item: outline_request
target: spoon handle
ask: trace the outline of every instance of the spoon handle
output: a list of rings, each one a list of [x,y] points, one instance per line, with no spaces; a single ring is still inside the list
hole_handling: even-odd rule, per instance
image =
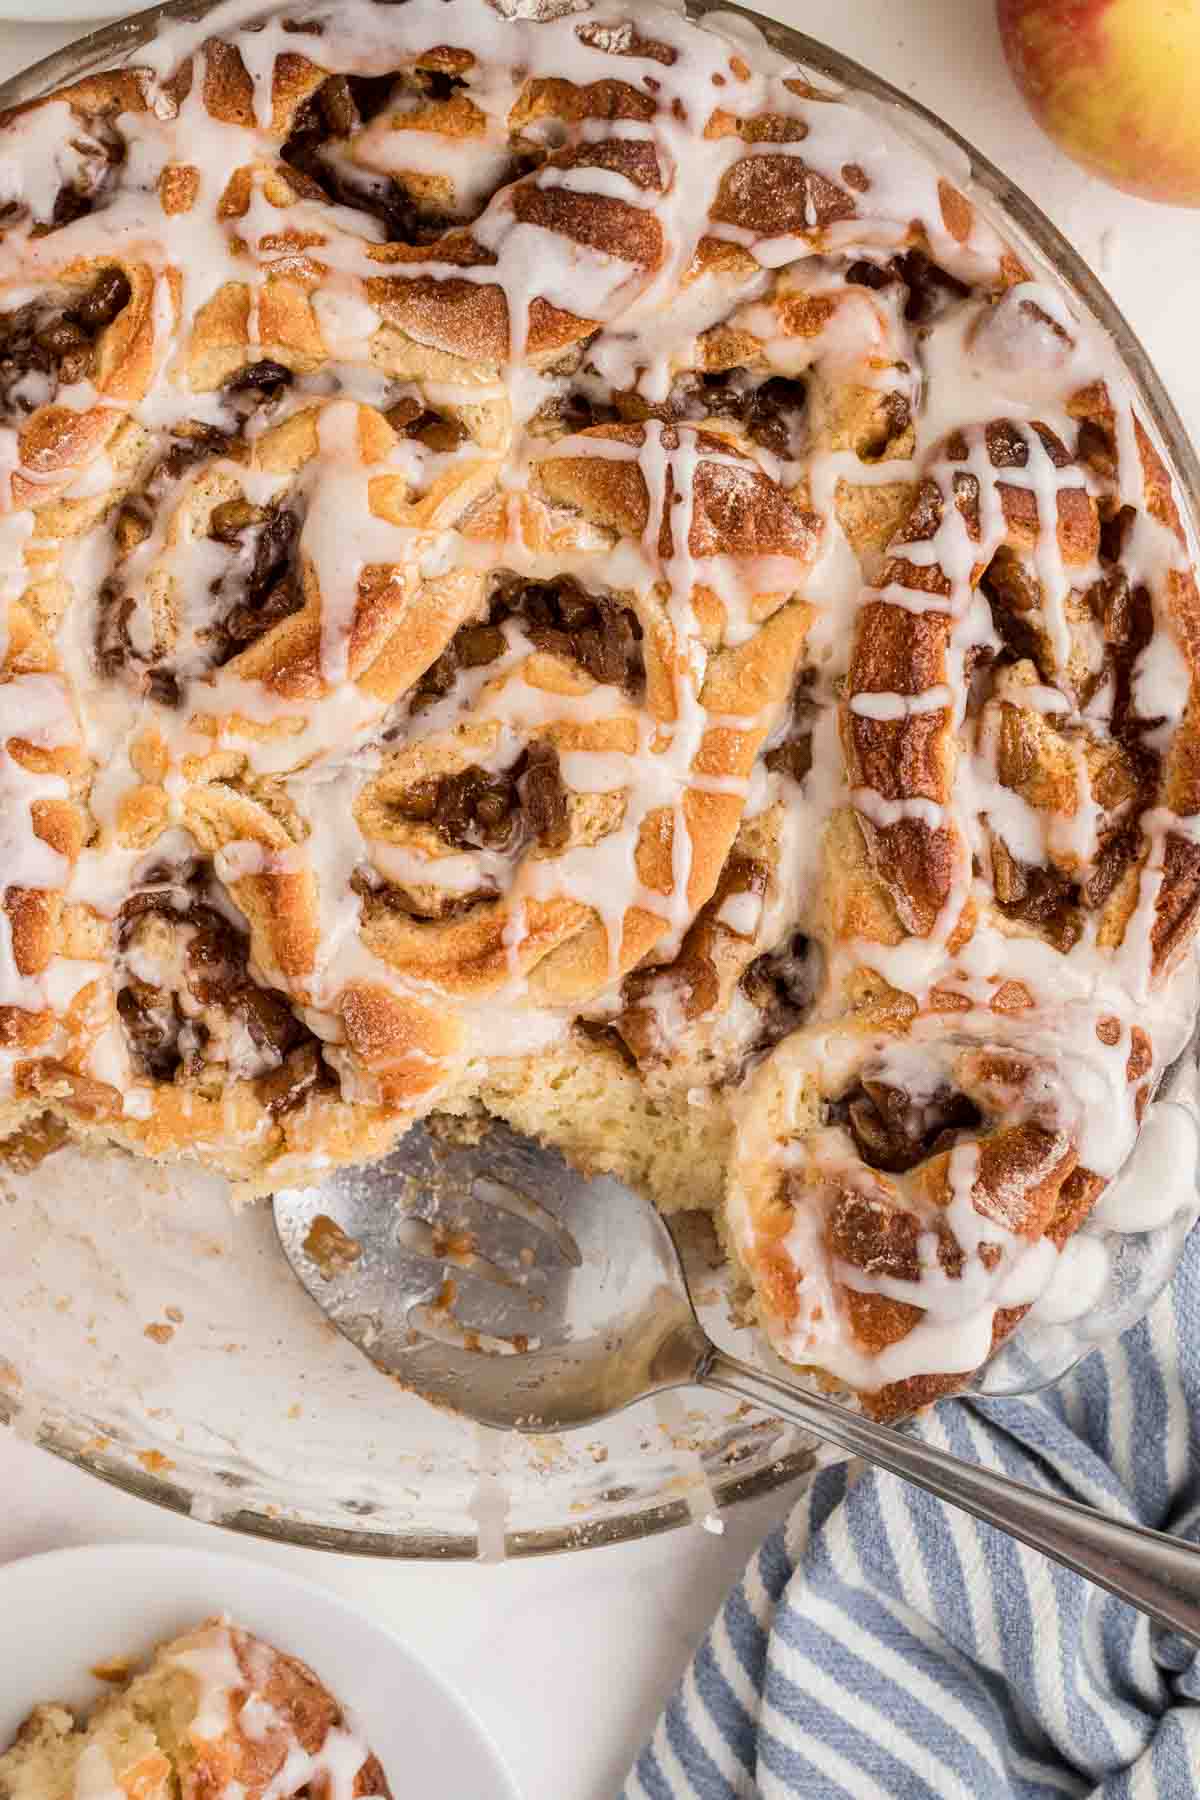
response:
[[[1200,1644],[1200,1547],[1157,1531],[1115,1520],[1081,1503],[1029,1487],[1001,1473],[963,1461],[893,1427],[867,1419],[822,1396],[807,1391],[714,1349],[696,1373],[697,1382],[762,1407],[994,1526],[1122,1599],[1161,1624]]]

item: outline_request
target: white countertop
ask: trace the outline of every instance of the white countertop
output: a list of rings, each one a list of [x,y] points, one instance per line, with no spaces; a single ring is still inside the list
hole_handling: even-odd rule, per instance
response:
[[[609,1800],[699,1637],[752,1549],[787,1509],[779,1495],[727,1515],[724,1537],[680,1531],[629,1546],[496,1567],[387,1564],[269,1546],[221,1533],[221,1548],[271,1560],[323,1581],[387,1622],[470,1697],[529,1800]],[[1200,363],[1191,332],[1200,280],[1200,232],[1195,214],[1166,210],[1115,194],[1077,171],[1051,148],[1026,118],[1000,57],[990,0],[758,0],[761,6],[873,66],[962,129],[1052,215],[1106,281],[1156,361],[1190,429],[1200,439]],[[156,1512],[0,1432],[0,1560],[99,1538],[211,1543],[214,1528]],[[79,35],[69,25],[0,25],[0,77]]]

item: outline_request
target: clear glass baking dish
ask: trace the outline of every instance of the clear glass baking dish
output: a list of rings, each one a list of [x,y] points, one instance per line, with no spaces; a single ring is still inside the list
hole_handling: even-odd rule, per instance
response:
[[[268,1207],[231,1212],[222,1182],[203,1173],[65,1150],[28,1177],[6,1176],[0,1187],[0,1420],[49,1450],[149,1501],[251,1533],[344,1552],[426,1558],[486,1558],[585,1548],[713,1518],[718,1510],[810,1474],[821,1451],[796,1430],[727,1402],[672,1395],[570,1438],[507,1438],[483,1433],[404,1394],[360,1357],[314,1310],[277,1251]],[[990,209],[1032,263],[1054,274],[1116,343],[1175,477],[1195,543],[1200,465],[1174,407],[1134,333],[1088,267],[1031,200],[957,133],[877,75],[799,32],[748,10],[688,0],[689,13],[738,12],[819,81],[881,109]],[[984,1392],[1026,1391],[1058,1376],[1094,1342],[1131,1322],[1167,1280],[1198,1205],[1188,1178],[1156,1230],[1120,1239],[1110,1278],[1083,1323],[1051,1317],[1027,1326],[979,1382]],[[202,17],[216,0],[175,0],[95,32],[0,85],[0,109],[30,99],[135,52],[165,18]],[[690,1257],[706,1323],[721,1342],[745,1355],[754,1351],[728,1323],[722,1272],[699,1233]],[[1163,1154],[1141,1143],[1122,1179],[1156,1181]]]

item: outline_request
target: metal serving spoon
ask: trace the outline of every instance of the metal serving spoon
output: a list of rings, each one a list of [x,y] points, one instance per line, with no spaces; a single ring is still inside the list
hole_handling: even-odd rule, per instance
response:
[[[403,1387],[489,1427],[551,1433],[590,1424],[645,1397],[694,1383],[751,1402],[985,1520],[1134,1605],[1153,1619],[1200,1643],[1200,1547],[1126,1523],[957,1458],[718,1350],[697,1320],[675,1242],[655,1207],[606,1176],[585,1181],[553,1153],[497,1124],[475,1144],[457,1144],[418,1125],[382,1163],[338,1170],[316,1187],[282,1190],[274,1196],[275,1223],[285,1255],[304,1287],[343,1334]]]

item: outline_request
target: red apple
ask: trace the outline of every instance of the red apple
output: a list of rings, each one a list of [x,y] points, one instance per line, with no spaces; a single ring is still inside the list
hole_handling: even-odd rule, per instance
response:
[[[1039,124],[1060,147],[1082,165],[1128,192],[1159,201],[1200,207],[1200,0],[997,0],[1002,43],[1015,80]]]

